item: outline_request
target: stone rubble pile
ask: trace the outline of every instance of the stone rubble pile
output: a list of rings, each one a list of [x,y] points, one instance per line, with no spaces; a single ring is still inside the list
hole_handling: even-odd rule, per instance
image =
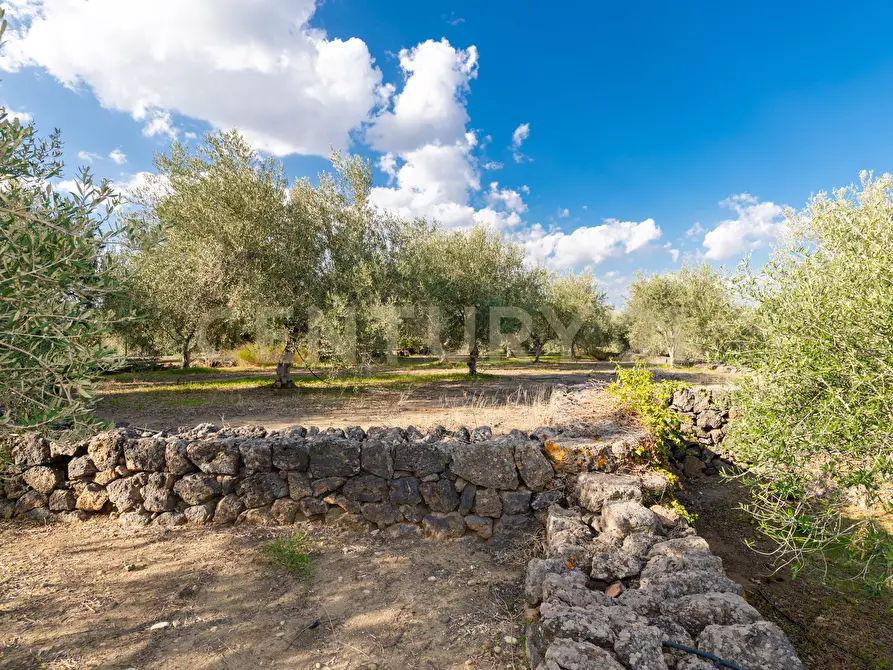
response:
[[[307,518],[323,518],[332,522],[393,529],[394,534],[414,532],[411,526],[437,537],[461,537],[467,533],[496,541],[538,529],[549,506],[563,499],[564,480],[557,476],[544,447],[544,436],[554,434],[546,428],[531,436],[516,431],[505,437],[493,437],[490,427],[453,431],[436,428],[425,434],[414,428],[326,429],[295,427],[280,432],[250,425],[228,430],[207,424],[173,436],[119,427],[76,444],[55,444],[35,435],[20,438],[13,446],[14,469],[0,478],[0,518],[20,517],[65,520],[83,519],[89,514],[115,514],[123,521],[140,524],[233,523],[288,524]]]
[[[631,476],[592,472],[578,474],[569,501],[572,507],[551,506],[546,517],[546,558],[530,560],[526,573],[525,596],[531,621],[527,631],[527,652],[532,670],[581,670],[595,668],[607,670],[709,670],[714,664],[694,654],[664,646],[664,641],[694,648],[751,670],[797,670],[803,667],[789,641],[776,625],[766,621],[745,601],[741,587],[724,574],[721,559],[710,552],[709,547],[671,508],[660,505],[644,506],[643,481]]]

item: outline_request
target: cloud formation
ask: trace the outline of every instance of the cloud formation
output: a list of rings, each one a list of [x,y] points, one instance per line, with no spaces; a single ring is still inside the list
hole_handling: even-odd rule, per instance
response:
[[[661,230],[652,218],[648,218],[641,222],[623,222],[613,219],[606,219],[602,225],[588,227],[584,226],[567,233],[559,230],[548,232],[538,223],[516,237],[524,245],[529,259],[538,262],[543,262],[549,267],[556,270],[563,270],[593,267],[608,259],[637,251],[661,237]]]
[[[280,156],[291,153],[328,155],[331,147],[348,148],[351,133],[370,120],[383,95],[382,77],[362,39],[329,39],[324,32],[307,25],[315,10],[315,0],[256,0],[246,3],[235,0],[89,0],[17,0],[7,4],[11,27],[0,68],[11,72],[27,67],[42,68],[68,88],[90,87],[103,107],[124,112],[145,123],[146,135],[172,134],[171,112],[203,120],[220,129],[239,128],[256,147]]]
[[[770,201],[761,202],[755,197],[747,193],[741,193],[722,201],[720,205],[730,208],[738,218],[725,220],[704,235],[703,245],[706,249],[705,258],[712,260],[721,260],[764,247],[776,239],[784,229],[783,208]]]

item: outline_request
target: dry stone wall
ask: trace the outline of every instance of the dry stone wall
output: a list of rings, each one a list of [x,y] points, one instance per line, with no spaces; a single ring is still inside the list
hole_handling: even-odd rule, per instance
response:
[[[539,528],[548,506],[563,499],[564,480],[557,476],[543,444],[548,428],[531,436],[518,432],[494,438],[488,426],[449,432],[440,427],[424,434],[414,428],[326,429],[295,427],[282,431],[268,431],[252,425],[229,430],[205,424],[187,432],[171,435],[118,428],[76,444],[55,444],[35,435],[20,438],[13,446],[13,468],[0,479],[0,518],[75,520],[94,514],[113,514],[126,523],[168,525],[215,523],[290,524],[310,517],[333,522],[392,529],[394,534],[420,529],[436,537],[460,537],[468,533],[494,542]]]
[[[694,649],[748,670],[799,670],[803,667],[789,641],[776,625],[766,621],[744,600],[742,588],[723,573],[722,562],[686,522],[667,506],[643,504],[649,495],[641,480],[630,476],[601,473],[582,473],[577,477],[570,500],[572,507],[551,506],[546,517],[546,558],[530,560],[526,573],[525,596],[531,621],[527,631],[527,652],[532,670],[580,670],[596,668],[607,670],[707,670],[716,666],[706,658],[680,648]]]
[[[723,449],[723,445],[730,421],[736,419],[736,409],[732,407],[729,391],[721,388],[686,388],[674,393],[670,402],[670,408],[682,416],[681,430],[688,436],[688,444],[686,449],[673,450],[672,457],[686,476],[690,478],[716,474],[722,468],[731,466]]]

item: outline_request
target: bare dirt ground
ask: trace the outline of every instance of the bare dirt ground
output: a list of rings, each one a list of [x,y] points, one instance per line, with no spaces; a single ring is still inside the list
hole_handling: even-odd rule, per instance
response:
[[[322,527],[310,527],[314,542],[312,576],[308,582],[263,558],[259,548],[272,537],[286,535],[290,529],[229,528],[225,529],[184,529],[128,528],[112,522],[97,521],[62,527],[40,527],[0,523],[0,668],[226,669],[281,668],[386,669],[523,668],[521,643],[523,569],[531,550],[522,546],[496,555],[476,544],[459,542],[448,546],[421,539],[399,539]]]
[[[333,387],[300,388],[289,391],[276,390],[265,384],[250,388],[213,388],[213,382],[252,377],[273,382],[270,370],[233,371],[148,381],[144,377],[121,375],[107,381],[102,388],[108,393],[98,406],[99,416],[111,421],[126,421],[133,425],[159,430],[205,422],[234,425],[249,423],[276,429],[295,424],[341,427],[359,425],[365,428],[375,425],[413,425],[424,428],[439,424],[449,428],[461,426],[489,425],[498,431],[514,429],[531,430],[541,425],[549,425],[553,417],[548,413],[548,399],[554,386],[594,381],[606,384],[614,379],[614,363],[579,359],[539,364],[481,365],[485,377],[479,380],[451,380],[365,386],[360,389]],[[673,377],[695,384],[718,384],[727,380],[728,375],[704,369],[684,369],[671,372],[658,369],[656,377]],[[424,375],[432,370],[383,369],[375,371]],[[175,387],[161,394],[153,392],[153,387],[164,384],[168,390],[173,381]],[[310,373],[299,369],[294,376],[300,379],[309,379]],[[200,388],[185,388],[191,381],[207,386]],[[176,385],[184,386],[184,391],[176,391]]]

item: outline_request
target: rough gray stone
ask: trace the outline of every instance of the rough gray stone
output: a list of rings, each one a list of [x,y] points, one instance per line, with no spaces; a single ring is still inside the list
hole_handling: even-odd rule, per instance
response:
[[[279,524],[286,525],[294,523],[301,511],[299,503],[289,498],[281,498],[272,503],[270,510],[270,514]]]
[[[561,504],[564,500],[565,497],[563,492],[559,491],[544,491],[546,492],[535,493],[531,502],[531,506],[534,511],[539,511],[547,509],[554,504]]]
[[[478,489],[476,493],[475,504],[475,513],[480,516],[484,516],[496,518],[502,515],[502,501],[498,492],[492,489]]]
[[[457,512],[445,513],[434,512],[425,516],[422,521],[423,527],[426,534],[431,537],[438,539],[460,538],[464,535],[466,527],[464,519]]]
[[[41,508],[48,507],[48,495],[32,490],[29,490],[16,501],[15,508],[16,515],[23,515],[33,510]]]
[[[562,670],[624,670],[623,666],[618,663],[607,651],[587,642],[576,642],[570,639],[560,638],[554,640],[546,652],[545,657],[546,670],[551,670],[552,667]]]
[[[545,559],[533,558],[528,563],[526,571],[524,593],[527,604],[531,606],[539,605],[544,600],[543,583],[547,575],[552,574],[563,575],[569,573],[580,576],[574,578],[582,581],[584,587],[587,580],[584,574],[567,565],[564,560],[552,558]]]
[[[540,629],[544,640],[547,644],[561,638],[590,643],[601,646],[613,646],[614,638],[611,622],[604,613],[609,608],[585,608],[568,606],[563,604],[546,602],[540,606]]]
[[[453,462],[451,468],[454,473],[477,486],[500,489],[515,489],[518,485],[518,478],[514,460],[514,444],[504,439],[470,444],[457,443],[452,454]]]
[[[483,539],[488,539],[492,537],[493,529],[493,519],[488,517],[484,517],[473,515],[468,515],[464,517],[465,524],[470,531],[474,532]]]
[[[187,523],[187,519],[184,513],[175,511],[173,512],[164,512],[159,514],[152,522],[153,525],[168,527],[178,526]]]
[[[109,499],[118,511],[121,513],[137,510],[143,501],[141,490],[148,482],[149,477],[147,473],[141,473],[130,477],[118,479],[110,483],[106,489]]]
[[[144,512],[128,512],[123,514],[118,517],[118,521],[124,525],[141,526],[146,526],[150,524],[152,516]]]
[[[372,474],[385,479],[392,479],[394,471],[394,459],[393,454],[394,450],[393,443],[378,440],[368,439],[362,443],[361,452],[361,468]]]
[[[217,505],[214,515],[213,521],[215,525],[230,524],[236,521],[245,508],[241,499],[236,494],[232,493],[223,497]]]
[[[209,522],[213,519],[214,511],[217,506],[213,503],[207,503],[205,504],[192,506],[186,508],[183,512],[185,518],[189,523],[198,524],[204,524]]]
[[[713,571],[684,570],[679,572],[662,573],[646,578],[640,579],[640,588],[648,590],[664,600],[668,600],[684,596],[712,592],[742,594],[744,590],[739,585],[721,573]]]
[[[614,545],[609,540],[602,536],[590,545],[591,559],[590,576],[596,579],[606,581],[614,581],[638,575],[644,565],[644,561],[622,547]]]
[[[318,479],[311,482],[311,487],[314,496],[319,497],[331,492],[336,491],[344,485],[347,479],[343,477],[325,477],[327,478]]]
[[[55,461],[63,457],[72,458],[86,454],[86,442],[71,442],[63,441],[61,442],[50,442],[50,459]]]
[[[476,487],[471,484],[465,483],[461,490],[459,506],[458,512],[463,515],[463,516],[469,514],[474,507],[476,492]]]
[[[639,503],[634,501],[606,503],[602,509],[602,532],[609,533],[616,533],[622,536],[636,532],[651,533],[656,529],[657,523],[656,518],[653,512]]]
[[[290,498],[294,500],[298,501],[306,497],[312,496],[312,488],[309,476],[305,472],[289,471],[287,477]]]
[[[471,433],[471,442],[482,442],[487,441],[492,439],[492,429],[488,426],[480,426],[475,428]]]
[[[300,472],[307,472],[309,465],[309,447],[304,441],[285,440],[272,444],[272,464],[275,469]]]
[[[502,503],[503,514],[530,514],[531,510],[530,504],[531,498],[531,492],[527,490],[519,490],[517,491],[503,491],[500,495]]]
[[[524,515],[512,515],[504,514],[495,525],[493,535],[490,541],[492,545],[497,548],[507,547],[511,544],[526,540],[532,536],[540,527],[538,522],[532,517]]]
[[[414,477],[406,477],[392,480],[389,485],[390,490],[389,495],[391,503],[398,506],[403,505],[415,505],[421,502],[420,487],[419,480]]]
[[[690,479],[698,478],[703,476],[706,466],[700,459],[693,455],[687,454],[684,460],[682,469],[685,476]]]
[[[31,467],[45,464],[49,462],[51,457],[50,444],[46,439],[36,434],[29,434],[20,439],[15,441],[12,446],[12,454],[13,462],[17,465],[23,465]]]
[[[240,458],[239,450],[236,444],[230,440],[207,440],[200,442],[192,443],[187,446],[187,453],[190,460],[204,473],[211,474],[236,476],[239,472]]]
[[[419,442],[397,444],[394,450],[394,470],[413,471],[419,477],[423,477],[444,472],[450,463],[451,453],[455,445],[446,443],[438,443],[434,444]]]
[[[214,476],[198,473],[194,473],[185,475],[174,484],[173,490],[187,505],[192,506],[200,505],[216,497],[220,496],[222,492],[220,484]]]
[[[328,511],[328,505],[323,501],[316,498],[308,497],[299,501],[301,512],[308,517],[325,515]]]
[[[594,472],[580,474],[577,479],[575,492],[581,506],[594,513],[600,513],[604,503],[626,501],[641,501],[642,496],[639,482],[635,477]]]
[[[791,644],[778,626],[766,620],[749,624],[728,626],[711,625],[706,627],[697,639],[698,648],[725,659],[733,659],[737,664],[756,670],[802,670],[803,666]]]
[[[371,503],[363,504],[361,510],[363,517],[372,523],[376,524],[381,527],[396,523],[402,519],[402,515],[394,505],[388,502],[382,502],[380,503]]]
[[[68,476],[69,480],[80,479],[90,477],[98,471],[90,456],[83,456],[72,459],[69,463],[68,468]]]
[[[140,489],[140,493],[143,498],[143,506],[147,511],[154,512],[159,512],[170,511],[174,509],[175,499],[171,494],[174,478],[160,473],[150,473],[147,484]]]
[[[113,470],[119,463],[119,461],[123,455],[123,450],[125,439],[123,433],[117,430],[113,430],[96,435],[89,440],[87,450],[90,457],[98,470]]]
[[[345,495],[335,494],[326,496],[323,500],[330,505],[335,505],[345,512],[351,514],[361,514],[362,506],[360,502],[346,498]]]
[[[88,512],[99,512],[104,508],[109,498],[105,488],[92,483],[87,485],[77,498],[76,505],[77,509]]]
[[[522,480],[532,491],[539,491],[545,488],[554,475],[554,471],[549,460],[542,451],[542,446],[539,441],[524,441],[516,444],[515,449],[515,462]]]
[[[404,520],[411,523],[420,523],[428,512],[427,508],[419,504],[405,504],[397,506]]]
[[[272,468],[272,448],[269,442],[263,439],[250,439],[243,442],[239,445],[239,450],[246,472],[251,473],[262,473],[269,472]]]
[[[196,470],[196,466],[189,460],[187,452],[187,445],[185,441],[180,439],[168,439],[165,445],[165,469],[170,473],[176,476],[182,476]]]
[[[459,504],[459,497],[453,484],[444,478],[437,481],[422,483],[419,488],[422,496],[425,502],[432,511],[439,512],[451,512],[457,508]]]
[[[542,600],[563,604],[574,607],[599,607],[611,605],[611,599],[600,591],[590,590],[587,585],[587,580],[583,572],[572,570],[561,574],[551,573],[546,574],[542,582]]]
[[[639,670],[667,670],[667,665],[664,659],[662,643],[662,633],[660,629],[652,626],[625,628],[618,631],[614,642],[614,649],[618,657],[627,667]]]
[[[254,474],[247,477],[239,484],[237,491],[244,501],[246,508],[251,509],[269,505],[278,498],[283,498],[289,495],[289,486],[275,473],[268,472]]]
[[[380,502],[388,499],[388,484],[386,480],[378,476],[372,475],[361,475],[350,479],[343,486],[342,493],[347,499],[360,502]]]
[[[151,471],[160,472],[165,470],[166,443],[163,439],[154,437],[126,441],[124,448],[124,456],[127,469],[133,471]]]
[[[349,477],[359,474],[361,466],[361,451],[358,443],[335,437],[321,436],[311,441],[309,446],[310,470],[314,478],[339,477]]]
[[[63,480],[63,474],[60,470],[46,466],[34,466],[25,471],[22,475],[24,482],[34,490],[44,494],[50,494]]]
[[[50,495],[48,504],[50,511],[57,512],[71,511],[75,509],[76,505],[76,498],[73,491],[67,490],[56,490]]]
[[[740,596],[732,593],[708,593],[688,596],[665,602],[660,609],[668,616],[672,616],[690,635],[697,636],[709,625],[718,625],[723,626],[754,623],[761,619],[759,612]]]

